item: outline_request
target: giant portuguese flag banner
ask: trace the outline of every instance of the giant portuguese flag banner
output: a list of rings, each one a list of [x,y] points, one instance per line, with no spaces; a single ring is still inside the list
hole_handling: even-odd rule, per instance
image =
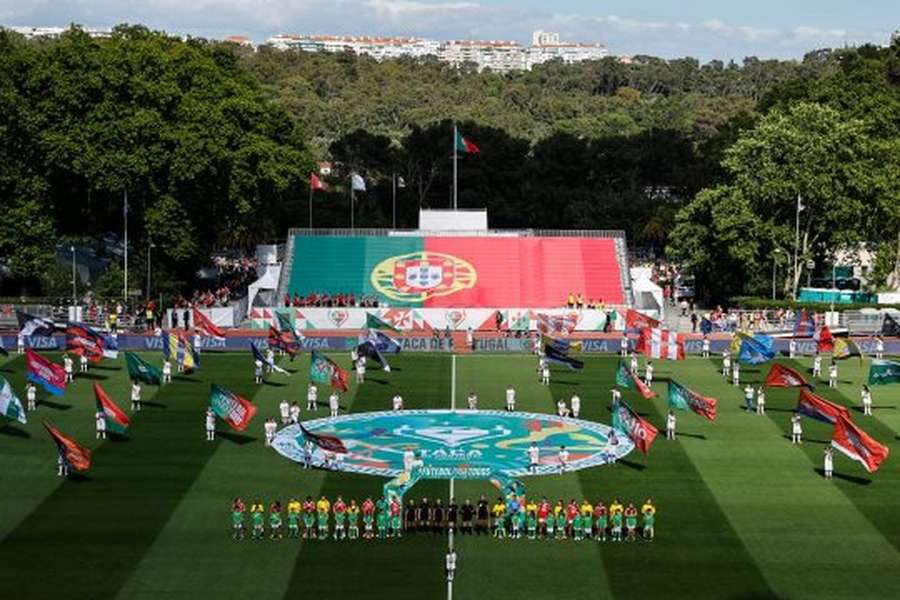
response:
[[[593,269],[584,257],[615,256],[615,240],[610,238],[520,237],[465,237],[443,236],[403,237],[366,236],[343,237],[298,235],[293,238],[295,255],[306,259],[293,261],[288,293],[304,296],[324,290],[340,290],[356,297],[375,296],[383,306],[395,308],[501,307],[505,306],[560,307],[574,287],[587,298],[602,298],[607,304],[616,305],[625,303],[620,287],[612,291],[602,269]],[[566,264],[565,278],[558,275],[559,264]]]

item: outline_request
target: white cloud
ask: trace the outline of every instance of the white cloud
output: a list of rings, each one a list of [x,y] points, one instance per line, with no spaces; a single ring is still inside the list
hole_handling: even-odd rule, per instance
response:
[[[428,3],[409,0],[365,0],[365,6],[375,11],[376,15],[382,16],[399,17],[422,15],[451,15],[463,12],[476,10],[481,8],[480,3],[470,2],[454,2]]]

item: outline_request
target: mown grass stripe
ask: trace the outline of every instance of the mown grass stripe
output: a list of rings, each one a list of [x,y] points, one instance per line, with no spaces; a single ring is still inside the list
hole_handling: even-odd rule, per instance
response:
[[[83,481],[67,481],[43,501],[0,545],[0,561],[18,566],[8,570],[4,585],[30,598],[57,598],[63,589],[77,598],[112,598],[158,535],[161,529],[219,444],[228,443],[221,439],[214,443],[205,442],[202,432],[205,407],[208,403],[208,377],[215,375],[238,393],[248,393],[248,387],[224,376],[237,367],[238,357],[224,356],[215,362],[220,367],[201,371],[164,387],[134,420],[128,441],[104,444],[94,453],[94,466]],[[47,552],[48,540],[53,543],[54,552]]]
[[[651,543],[641,542],[630,544],[595,543],[605,568],[615,598],[643,598],[647,589],[667,589],[666,598],[695,598],[698,592],[697,571],[727,573],[727,577],[705,578],[702,585],[704,597],[729,597],[739,588],[743,597],[772,597],[774,593],[691,458],[679,442],[667,442],[664,438],[664,411],[655,403],[642,399],[635,393],[626,391],[624,397],[634,408],[660,428],[661,434],[646,457],[636,449],[617,465],[577,472],[581,488],[592,503],[602,500],[607,506],[616,497],[624,504],[631,502],[639,509],[646,498],[651,497],[658,510],[657,540]],[[610,390],[615,384],[616,359],[599,358],[588,360],[578,388],[560,389],[561,396],[569,396],[577,389],[583,400],[582,418],[610,424]],[[681,422],[685,432],[703,436],[704,425],[685,416]]]
[[[325,542],[311,541],[303,546],[294,565],[292,574],[284,594],[285,600],[300,597],[326,597],[363,599],[384,598],[387,589],[393,599],[439,598],[444,592],[443,563],[444,549],[429,535],[415,535],[400,540],[341,542],[329,541]],[[401,360],[394,362],[394,369],[390,374],[369,370],[364,384],[358,391],[351,407],[352,412],[365,412],[390,409],[392,396],[399,390],[404,397],[405,407],[418,409],[446,408],[450,389],[450,357],[442,355],[406,356]],[[332,500],[339,494],[347,501],[354,497],[359,504],[369,495],[375,500],[381,495],[385,479],[357,474],[327,473],[320,492]],[[446,481],[421,481],[412,489],[411,496],[416,498],[446,495]],[[359,558],[348,565],[348,552]]]

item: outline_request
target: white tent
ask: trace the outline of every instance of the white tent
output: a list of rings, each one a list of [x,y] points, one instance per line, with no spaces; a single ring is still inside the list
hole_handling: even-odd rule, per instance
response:
[[[265,269],[260,277],[248,287],[248,295],[247,314],[249,315],[252,308],[256,305],[269,307],[278,305],[276,296],[280,275],[281,265],[266,265]]]
[[[661,287],[654,283],[647,277],[637,277],[632,280],[632,287],[634,298],[634,308],[639,311],[650,316],[654,316],[658,318],[662,318],[664,305],[663,295],[663,291]]]

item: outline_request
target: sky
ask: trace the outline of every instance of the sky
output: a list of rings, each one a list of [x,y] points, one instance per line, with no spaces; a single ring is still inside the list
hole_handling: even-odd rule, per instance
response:
[[[800,58],[811,49],[868,43],[885,44],[900,25],[900,2],[896,0],[858,0],[854,2],[827,0],[668,0],[325,0],[0,0],[0,24],[24,26],[64,26],[74,22],[89,27],[108,27],[120,23],[138,23],[171,33],[216,38],[234,34],[246,35],[258,43],[277,33],[414,36],[438,39],[501,39],[529,43],[532,30],[558,31],[565,41],[605,43],[613,55],[645,54],[669,58],[691,56],[703,60],[741,60],[748,55],[763,58]]]

